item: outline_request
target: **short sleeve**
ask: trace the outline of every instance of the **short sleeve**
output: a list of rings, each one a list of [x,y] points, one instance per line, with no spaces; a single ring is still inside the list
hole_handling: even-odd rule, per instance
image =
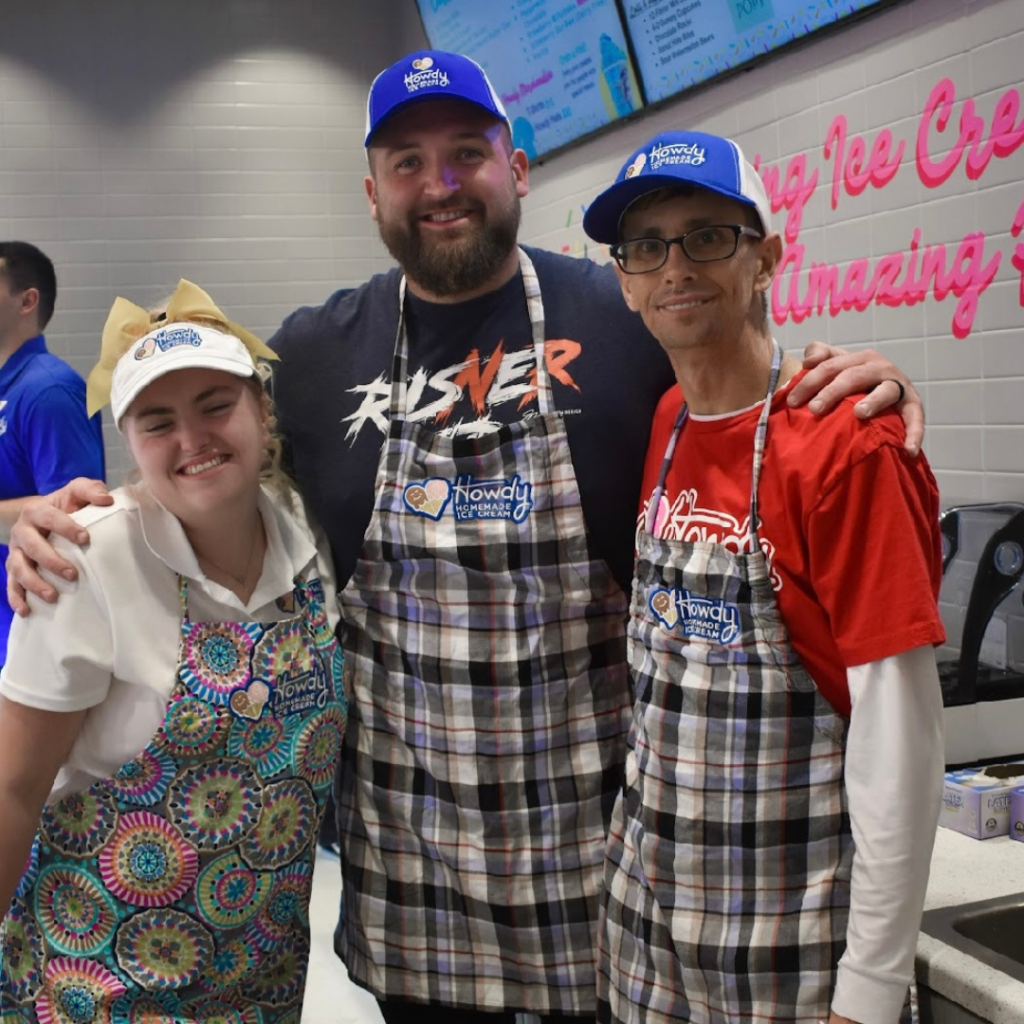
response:
[[[32,598],[32,614],[26,618],[14,618],[9,639],[7,660],[0,674],[0,693],[12,701],[46,711],[69,712],[86,709],[99,704],[106,698],[111,685],[113,664],[112,632],[106,602],[82,549],[55,537],[55,546],[61,556],[74,564],[79,571],[79,579],[74,583],[46,574],[48,579],[58,591],[59,600],[53,605]]]
[[[80,476],[103,480],[105,474],[102,433],[87,415],[84,392],[63,384],[54,384],[40,392],[31,402],[23,415],[19,429],[23,445],[31,465],[37,494],[46,494],[63,486],[71,479]]]
[[[914,459],[893,444],[885,443],[869,451],[832,482],[808,517],[807,539],[810,574],[819,601],[830,620],[831,631],[846,667],[877,661],[923,645],[941,643],[945,637],[936,602],[941,573],[937,486],[924,458]]]

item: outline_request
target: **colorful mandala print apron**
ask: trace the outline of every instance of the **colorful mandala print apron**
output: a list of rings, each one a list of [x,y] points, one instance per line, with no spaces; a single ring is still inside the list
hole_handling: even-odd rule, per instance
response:
[[[255,1024],[299,1024],[309,948],[308,907],[316,835],[324,803],[331,787],[346,720],[341,654],[328,623],[321,582],[296,580],[294,591],[278,603],[297,616],[276,623],[190,623],[186,611],[187,584],[180,580],[183,615],[178,681],[161,727],[145,749],[110,778],[46,808],[27,868],[4,926],[0,972],[1,1024],[130,1024],[159,1021]]]
[[[446,437],[404,418],[407,351],[404,326],[398,328],[388,438],[378,470],[374,511],[355,572],[341,598],[345,646],[354,692],[339,802],[346,919],[338,935],[350,975],[379,996],[476,1008],[593,1013],[596,987],[596,928],[607,821],[621,778],[629,710],[624,634],[626,599],[604,563],[590,552],[563,420],[554,410],[544,351],[543,309],[533,265],[519,254],[535,342],[539,414],[479,437]]]
[[[815,1022],[828,1017],[836,967],[845,945],[853,848],[842,778],[847,724],[821,696],[790,646],[777,606],[757,533],[757,492],[771,398],[777,382],[782,355],[776,344],[767,399],[756,430],[748,551],[740,555],[716,543],[659,540],[656,519],[666,475],[688,411],[681,410],[640,540],[627,638],[636,697],[624,792],[613,810],[600,938],[599,1021],[729,1023],[741,1021]]]

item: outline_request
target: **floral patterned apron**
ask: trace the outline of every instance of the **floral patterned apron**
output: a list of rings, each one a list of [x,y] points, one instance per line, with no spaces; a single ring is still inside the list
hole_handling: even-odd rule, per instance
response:
[[[0,1006],[3,1024],[116,1024],[149,1021],[299,1024],[309,948],[308,907],[317,829],[332,782],[346,721],[341,654],[328,623],[320,581],[296,579],[293,592],[278,604],[297,615],[279,622],[190,622],[187,613],[187,582],[180,578],[182,617],[178,679],[162,725],[144,751],[109,778],[46,807],[31,856],[0,937]]]

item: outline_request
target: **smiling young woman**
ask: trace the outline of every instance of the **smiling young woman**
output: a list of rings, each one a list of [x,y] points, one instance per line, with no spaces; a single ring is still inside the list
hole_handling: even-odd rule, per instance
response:
[[[74,988],[97,1010],[91,1019],[126,1019],[147,1010],[184,1022],[269,1004],[298,1017],[301,1009],[314,838],[329,793],[347,716],[330,561],[275,468],[271,410],[257,361],[276,358],[262,342],[225,318],[204,292],[184,281],[168,304],[167,321],[154,327],[147,312],[119,298],[107,319],[100,362],[88,379],[91,405],[107,403],[137,465],[139,482],[113,492],[113,503],[77,514],[91,534],[88,549],[65,548],[80,573],[74,585],[54,579],[62,600],[16,622],[0,684],[0,913],[5,912],[0,947],[25,949],[25,956],[0,960],[0,1006],[14,1006],[29,1020],[58,1019],[57,1007]],[[270,914],[275,891],[295,905],[294,915]]]

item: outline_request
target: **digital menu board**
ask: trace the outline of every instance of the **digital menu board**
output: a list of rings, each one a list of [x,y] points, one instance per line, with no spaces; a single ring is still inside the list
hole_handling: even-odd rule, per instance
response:
[[[648,103],[653,103],[746,64],[778,48],[887,0],[623,0],[624,12]]]
[[[619,11],[614,0],[509,0],[500,4],[478,0],[417,0],[431,48],[465,53],[483,66],[504,103],[512,126],[514,143],[534,159],[639,109],[643,105],[635,70],[631,60]]]

